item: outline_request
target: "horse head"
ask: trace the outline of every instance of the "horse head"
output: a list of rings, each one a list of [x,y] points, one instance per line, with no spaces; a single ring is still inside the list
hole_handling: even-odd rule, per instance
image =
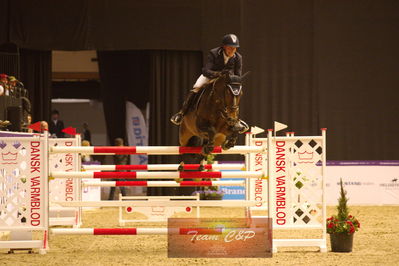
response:
[[[238,137],[239,131],[238,129],[240,124],[239,117],[239,107],[240,99],[243,93],[242,84],[244,75],[240,77],[223,72],[219,77],[207,85],[205,89],[200,94],[196,109],[191,111],[184,119],[179,131],[179,141],[181,146],[196,146],[202,145],[201,156],[209,155],[213,150],[215,146],[220,146],[225,150],[234,146]],[[181,162],[179,170],[183,169],[184,162]]]
[[[220,104],[219,109],[222,117],[226,118],[228,125],[233,126],[238,120],[240,99],[243,93],[242,90],[242,77],[234,75],[227,73],[223,73],[214,84],[215,96],[219,99],[215,100]]]

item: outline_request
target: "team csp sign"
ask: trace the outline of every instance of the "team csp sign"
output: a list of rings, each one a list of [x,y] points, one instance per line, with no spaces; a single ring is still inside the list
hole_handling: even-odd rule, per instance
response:
[[[191,218],[187,219],[181,218],[168,218],[168,257],[173,258],[259,258],[272,257],[272,226],[270,218],[254,218],[250,219],[242,218],[205,218],[197,219]]]

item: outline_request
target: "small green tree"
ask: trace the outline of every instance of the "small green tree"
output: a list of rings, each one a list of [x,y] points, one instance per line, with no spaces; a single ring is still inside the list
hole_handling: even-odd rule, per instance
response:
[[[338,200],[337,210],[339,214],[333,215],[327,219],[326,224],[327,229],[327,233],[331,234],[338,233],[343,233],[352,234],[360,228],[360,224],[358,220],[353,216],[349,214],[349,210],[347,205],[348,199],[346,196],[347,192],[344,190],[343,185],[342,179],[340,179],[340,196]]]
[[[343,221],[348,220],[349,210],[347,205],[348,199],[346,196],[347,192],[344,190],[343,186],[342,177],[340,180],[340,196],[338,200],[338,204],[337,209],[338,213],[337,216],[338,220]]]

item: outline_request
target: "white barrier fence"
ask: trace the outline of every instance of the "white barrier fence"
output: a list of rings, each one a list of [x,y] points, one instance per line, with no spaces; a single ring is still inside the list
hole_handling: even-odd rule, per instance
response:
[[[149,222],[167,222],[167,219],[171,217],[175,214],[180,212],[191,213],[193,209],[193,205],[179,206],[181,207],[174,206],[170,207],[162,206],[140,206],[134,205],[132,206],[128,206],[124,208],[121,205],[119,208],[119,225],[124,227],[126,223]],[[121,194],[119,194],[119,201],[129,200],[142,201],[146,201],[185,200],[191,200],[200,201],[200,194],[198,193],[194,196],[124,196]],[[146,219],[128,219],[126,216],[133,213],[137,213],[137,212],[146,216]],[[200,207],[196,205],[196,218],[200,218]]]
[[[235,206],[250,207],[250,213],[258,211],[268,211],[268,216],[273,218],[273,228],[278,229],[321,229],[321,239],[273,239],[274,247],[287,246],[318,246],[322,252],[326,250],[326,242],[325,221],[326,217],[325,204],[325,129],[320,136],[313,137],[309,136],[301,137],[296,136],[278,137],[273,137],[270,130],[267,138],[255,138],[255,134],[248,134],[246,141],[247,146],[238,146],[226,152],[217,147],[213,152],[229,154],[237,153],[246,155],[246,171],[238,174],[251,176],[246,181],[246,201],[212,201],[192,203],[145,202],[141,206],[175,206],[187,204],[194,206],[208,206],[231,207]],[[1,194],[0,217],[0,230],[12,231],[23,230],[38,230],[43,232],[43,239],[38,242],[37,240],[15,242],[9,241],[0,241],[0,248],[22,247],[39,248],[43,254],[47,248],[48,232],[48,217],[47,206],[49,201],[47,183],[49,162],[46,151],[50,148],[50,154],[69,154],[81,152],[85,153],[110,154],[146,153],[151,154],[178,154],[194,152],[198,152],[200,148],[163,147],[157,150],[160,147],[130,147],[116,150],[112,147],[65,147],[58,146],[49,148],[47,134],[26,138],[1,138],[5,145],[2,152],[4,173],[0,178],[0,184],[8,186]],[[129,206],[130,202],[84,202],[80,201],[53,201],[60,206],[75,207],[90,206]],[[61,173],[52,169],[52,176],[57,175],[67,179],[79,177],[65,172]],[[9,175],[18,181],[18,185],[8,183]],[[23,195],[17,195],[21,187],[30,192]],[[220,176],[239,177],[235,174],[223,172]],[[181,173],[173,173],[169,178],[181,178]],[[8,165],[14,159],[19,169],[17,171],[14,165]],[[15,210],[20,210],[22,205],[26,207],[22,214]],[[12,200],[16,197],[21,197],[17,202]],[[267,175],[269,182],[265,179]]]

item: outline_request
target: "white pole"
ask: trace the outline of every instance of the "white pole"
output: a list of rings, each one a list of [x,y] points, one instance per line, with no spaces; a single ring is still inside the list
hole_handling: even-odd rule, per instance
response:
[[[186,147],[172,146],[138,146],[134,147],[126,147],[127,151],[123,151],[122,154],[137,154],[160,155],[175,155],[182,154],[181,150]],[[51,147],[50,150],[51,153],[71,153],[94,154],[107,154],[112,155],[118,153],[120,149],[118,149],[112,146],[100,146],[96,147],[92,146],[82,147],[69,147],[63,146],[61,147]],[[228,150],[219,150],[214,153],[229,154],[241,154],[263,152],[262,148],[254,146],[253,147],[243,146],[238,145]],[[102,151],[107,148],[109,150]],[[97,151],[94,150],[97,149]]]
[[[147,184],[142,186],[145,187],[184,187],[188,185],[186,185],[182,186],[179,182],[171,181],[147,181]],[[93,182],[87,181],[82,184],[85,187],[110,187],[117,186],[117,181],[111,181]],[[238,180],[240,181],[211,181],[211,186],[245,186],[244,181]],[[130,186],[128,185],[123,185],[126,186]]]
[[[264,177],[262,172],[252,171],[223,172],[157,172],[69,172],[55,171],[50,173],[50,176],[54,178],[110,178],[111,175],[114,178],[144,179],[168,179],[191,178],[260,178]]]
[[[323,127],[322,132],[322,139],[323,137],[322,144],[322,189],[323,213],[322,218],[323,236],[323,240],[325,243],[327,235],[326,228],[326,218],[327,220],[326,214],[327,210],[326,209],[326,174],[327,176],[326,169],[326,133],[327,129]]]
[[[43,136],[39,137],[44,141],[41,141],[43,145],[43,152],[44,156],[43,157],[42,162],[44,162],[42,176],[44,184],[44,192],[43,190],[44,198],[44,216],[42,220],[44,223],[45,231],[44,229],[43,243],[42,250],[41,248],[40,253],[45,253],[48,249],[49,251],[49,222],[50,218],[49,195],[49,183],[48,179],[49,167],[48,161],[49,163],[49,152],[48,135],[48,131],[44,131],[44,132]]]
[[[272,161],[272,152],[274,151],[272,143],[273,143],[272,134],[273,130],[269,128],[268,133],[268,137],[267,139],[268,143],[267,156],[268,160],[267,161],[268,165],[267,169],[268,173],[268,183],[267,181],[268,197],[267,203],[268,209],[268,218],[272,218],[273,223],[274,221],[273,217],[272,204],[273,197],[272,195],[273,191],[272,190],[274,178],[274,176],[272,173],[273,166]]]
[[[177,171],[179,167],[179,164],[150,164],[148,165],[125,165],[121,166],[125,169],[119,169],[122,170],[141,170],[154,171],[169,170],[173,170]],[[209,166],[209,169],[214,170],[245,170],[245,164],[213,164]],[[117,165],[84,165],[83,168],[85,170],[101,170],[112,171],[119,170]]]
[[[189,206],[212,207],[246,207],[255,206],[259,203],[256,201],[234,200],[224,201],[220,200],[192,201],[194,200],[181,200],[176,201],[94,201],[56,202],[52,202],[61,206],[70,207],[116,207],[123,206],[146,207],[185,207]]]
[[[82,186],[82,182],[81,178],[80,180],[75,178],[74,180],[74,184],[76,181],[78,185],[77,187],[78,191],[78,200],[81,201],[82,201],[82,192],[83,194]],[[77,225],[74,225],[74,227],[80,227],[82,224],[82,214],[83,212],[82,207],[79,207],[77,211]],[[83,169],[81,164],[82,162],[81,154],[77,154],[77,170]],[[80,134],[76,134],[75,137],[77,144],[77,146],[81,146],[81,136]]]

